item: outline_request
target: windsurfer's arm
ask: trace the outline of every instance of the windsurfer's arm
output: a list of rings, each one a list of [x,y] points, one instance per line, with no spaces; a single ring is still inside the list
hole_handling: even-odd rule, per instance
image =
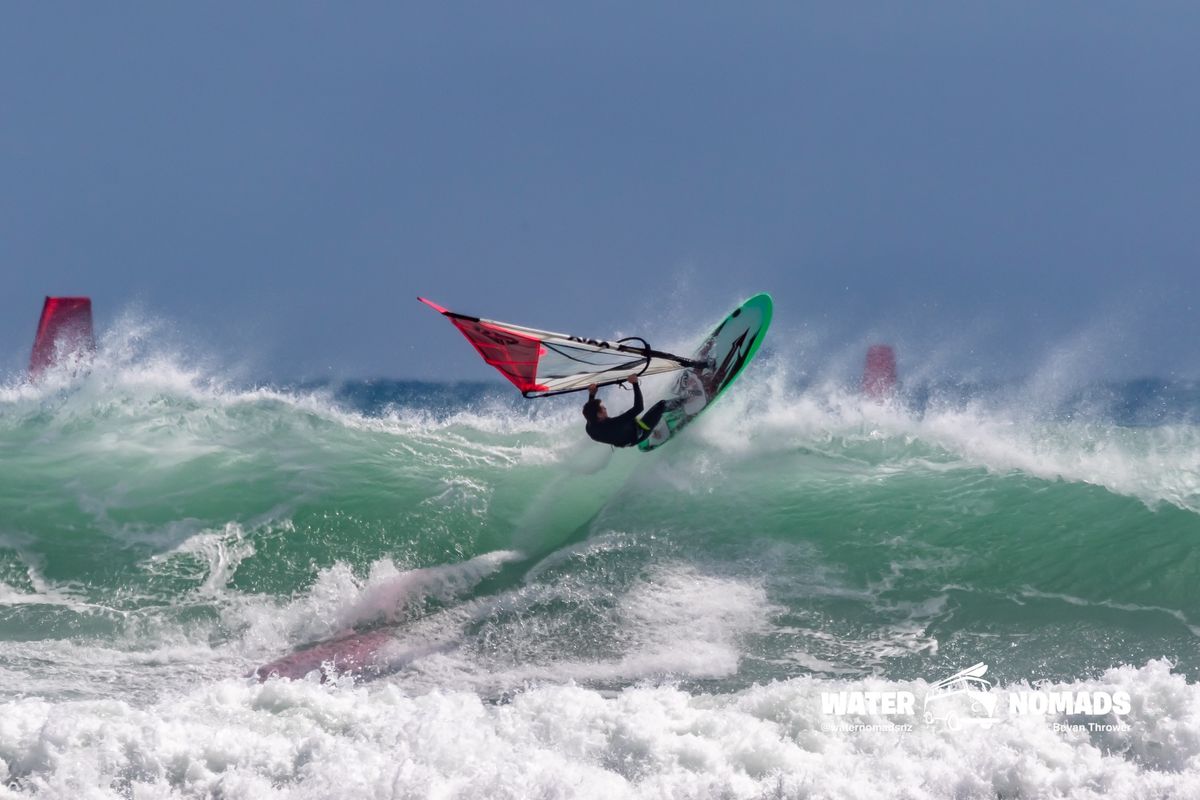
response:
[[[641,413],[644,407],[643,399],[637,375],[632,375],[627,379],[633,388],[635,398],[633,407],[630,412],[635,415]]]

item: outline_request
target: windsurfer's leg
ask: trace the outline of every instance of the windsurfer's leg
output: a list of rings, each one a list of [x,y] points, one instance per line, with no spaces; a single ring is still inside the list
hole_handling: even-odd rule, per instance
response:
[[[660,400],[653,405],[641,418],[637,420],[637,424],[643,431],[648,432],[654,429],[657,425],[661,418],[663,413],[668,409],[668,402],[664,400]]]

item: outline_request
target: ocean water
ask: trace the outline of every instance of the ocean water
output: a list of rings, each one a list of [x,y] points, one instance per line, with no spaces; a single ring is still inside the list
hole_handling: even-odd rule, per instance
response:
[[[275,387],[225,379],[169,354],[131,353],[108,342],[89,371],[59,370],[35,387],[10,377],[0,398],[0,797],[134,798],[683,797],[693,798],[1200,797],[1200,390],[1193,384],[1159,380],[1060,387],[1048,401],[1044,384],[919,385],[880,405],[837,383],[802,381],[770,354],[678,441],[653,454],[611,450],[585,440],[576,400],[520,401],[499,385],[383,382]],[[940,700],[956,718],[924,717],[939,680],[982,661],[1000,712],[983,720],[966,693]],[[1009,697],[1127,696],[1125,714],[1072,708],[1016,714]],[[827,704],[859,691],[914,697],[914,714],[869,708],[837,714]],[[339,643],[295,660],[308,646],[358,633],[371,651],[358,661]],[[258,679],[254,671],[282,658],[296,674]]]

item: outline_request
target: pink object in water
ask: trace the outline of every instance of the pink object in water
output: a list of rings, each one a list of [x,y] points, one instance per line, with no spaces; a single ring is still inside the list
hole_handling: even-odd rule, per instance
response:
[[[354,633],[307,647],[256,669],[253,674],[261,681],[273,677],[300,679],[317,670],[323,683],[339,674],[360,675],[377,671],[383,667],[379,658],[381,649],[396,637],[395,631],[384,628],[363,633]]]
[[[862,381],[862,390],[865,395],[873,399],[882,400],[892,395],[895,391],[897,379],[895,354],[893,349],[890,345],[877,344],[869,347],[866,357],[866,361]]]
[[[29,371],[31,378],[36,378],[46,369],[55,365],[60,357],[91,354],[95,349],[92,316],[91,300],[87,297],[54,297],[46,296],[31,355]]]

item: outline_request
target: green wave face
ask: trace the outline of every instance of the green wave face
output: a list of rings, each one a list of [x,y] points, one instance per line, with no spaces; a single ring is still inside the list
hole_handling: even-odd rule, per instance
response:
[[[528,681],[571,679],[614,687],[664,677],[723,691],[801,674],[914,676],[981,660],[1008,674],[1070,678],[1166,655],[1187,670],[1199,663],[1200,597],[1194,590],[1200,551],[1200,433],[1191,425],[1127,428],[1100,422],[1033,422],[971,408],[917,413],[828,390],[795,391],[767,367],[754,371],[667,450],[645,456],[588,443],[573,403],[515,404],[485,396],[428,407],[400,390],[386,412],[365,416],[319,393],[226,389],[193,378],[89,377],[57,389],[8,388],[0,398],[0,649],[0,667],[21,676],[30,691],[82,692],[80,672],[98,651],[138,664],[178,650],[209,674],[237,674],[300,645],[351,629],[394,623],[406,649],[400,679],[435,685],[447,676],[499,692]],[[55,662],[62,683],[36,665]]]

